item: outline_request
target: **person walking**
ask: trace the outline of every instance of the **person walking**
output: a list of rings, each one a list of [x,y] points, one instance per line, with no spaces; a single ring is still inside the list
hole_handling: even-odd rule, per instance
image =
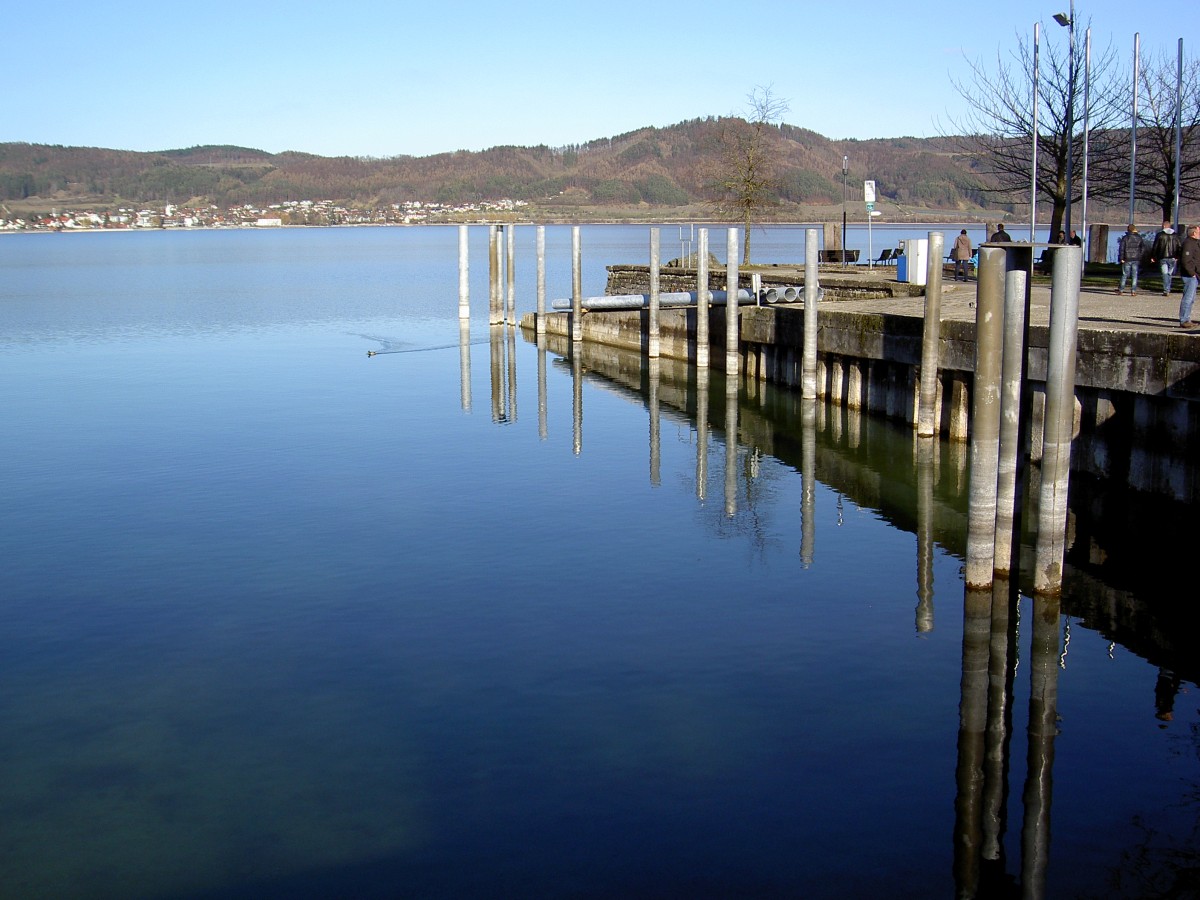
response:
[[[1200,277],[1200,225],[1194,225],[1186,230],[1187,236],[1182,243],[1178,259],[1178,267],[1182,276],[1183,288],[1179,313],[1180,328],[1194,327],[1196,323],[1190,319]]]
[[[1140,263],[1144,249],[1144,242],[1142,236],[1138,233],[1135,224],[1129,224],[1125,233],[1118,243],[1118,257],[1121,267],[1121,272],[1117,294],[1123,294],[1127,280],[1131,278],[1131,285],[1130,296],[1137,295],[1138,274]]]
[[[963,283],[969,281],[968,274],[968,265],[972,255],[971,243],[966,229],[962,229],[960,233],[955,240],[951,252],[951,258],[954,263],[954,280],[958,282],[961,273]]]
[[[1170,222],[1164,221],[1162,229],[1156,236],[1151,249],[1150,260],[1151,264],[1158,263],[1162,280],[1162,295],[1167,297],[1170,293],[1172,278],[1175,272],[1181,243]]]
[[[990,238],[990,242],[997,243],[1008,243],[1012,242],[1012,238],[1004,228],[1004,222],[997,223],[997,229]]]

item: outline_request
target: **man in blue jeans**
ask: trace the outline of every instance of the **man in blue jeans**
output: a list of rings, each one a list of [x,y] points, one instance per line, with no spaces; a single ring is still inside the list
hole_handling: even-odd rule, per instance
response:
[[[1120,281],[1116,293],[1123,294],[1128,277],[1132,276],[1130,295],[1137,295],[1138,273],[1144,247],[1143,238],[1137,231],[1135,225],[1129,223],[1126,233],[1118,242],[1118,257],[1121,267]]]
[[[1178,269],[1182,275],[1183,289],[1179,313],[1180,328],[1193,328],[1197,324],[1190,319],[1197,291],[1198,281],[1200,281],[1200,225],[1193,225],[1186,230],[1186,237],[1181,246]]]
[[[1169,296],[1172,278],[1176,270],[1180,244],[1179,236],[1173,230],[1169,221],[1164,221],[1162,229],[1155,238],[1150,255],[1150,263],[1159,265],[1162,281],[1162,296]]]

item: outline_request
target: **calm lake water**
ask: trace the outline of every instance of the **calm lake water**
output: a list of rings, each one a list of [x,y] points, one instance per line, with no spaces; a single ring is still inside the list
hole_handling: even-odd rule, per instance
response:
[[[1196,591],[1154,563],[1155,541],[1129,544],[1126,515],[1077,519],[1062,606],[963,595],[966,465],[963,447],[916,448],[908,430],[750,386],[731,396],[717,371],[705,386],[689,371],[594,347],[577,357],[486,326],[486,228],[472,229],[472,323],[463,335],[457,315],[457,229],[427,228],[0,236],[0,382],[3,399],[0,548],[0,897],[932,897],[958,895],[1144,896],[1175,883],[1194,895],[1200,822],[1200,735],[1192,619]],[[605,264],[645,260],[647,228],[584,227],[585,294],[603,293]],[[548,295],[570,296],[570,228],[548,228]],[[802,260],[803,230],[778,227],[754,234],[756,259]],[[534,308],[533,230],[518,229],[517,307]]]

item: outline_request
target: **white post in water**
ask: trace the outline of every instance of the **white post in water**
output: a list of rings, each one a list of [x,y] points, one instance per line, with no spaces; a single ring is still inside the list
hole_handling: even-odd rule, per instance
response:
[[[468,225],[458,225],[459,249],[458,261],[459,265],[459,319],[469,319],[470,314],[469,301],[469,267],[468,244]]]
[[[515,306],[514,246],[515,242],[515,225],[511,224],[507,226],[506,259],[507,318],[507,324],[516,325]]]
[[[660,302],[660,230],[657,226],[650,229],[650,264],[649,268],[650,284],[648,338],[648,358],[657,359],[660,354],[660,326],[659,322]]]
[[[919,404],[917,422],[917,436],[930,437],[937,432],[936,409],[940,340],[940,313],[942,290],[944,235],[940,232],[928,232],[929,250],[928,254],[922,348],[919,389]]]
[[[727,229],[727,286],[726,309],[726,362],[725,369],[727,378],[735,378],[739,371],[738,348],[738,264],[737,260],[738,238],[738,230],[732,227]]]
[[[709,258],[708,243],[709,233],[707,228],[699,228],[697,239],[697,306],[696,329],[696,364],[698,368],[705,369],[709,367],[710,349],[709,344]]]
[[[976,344],[972,406],[967,554],[964,582],[969,589],[992,585],[994,575],[998,456],[1001,408],[1000,389],[1004,285],[1006,266],[1006,251],[1001,247],[982,246],[980,250],[977,281]]]
[[[1046,401],[1044,420],[1041,488],[1038,509],[1038,533],[1035,554],[1034,591],[1039,594],[1057,594],[1061,591],[1067,517],[1067,501],[1075,402],[1074,398],[1081,268],[1080,249],[1074,245],[1057,249],[1054,256],[1047,356]]]
[[[503,324],[503,313],[499,269],[500,265],[498,229],[496,225],[489,225],[489,325]]]
[[[545,226],[539,225],[536,230],[537,282],[536,335],[544,335],[546,331],[545,254]]]
[[[819,288],[818,263],[818,231],[814,228],[808,228],[805,233],[804,296],[804,328],[802,352],[801,395],[803,400],[814,400],[817,396],[817,299]]]
[[[1029,291],[1028,275],[1032,259],[1032,249],[1009,250],[1006,257],[1001,382],[1001,412],[997,472],[997,502],[994,559],[994,574],[1007,577],[1013,569],[1014,551],[1019,545],[1019,517],[1017,513],[1017,488],[1022,450],[1021,412],[1027,350],[1025,334]]]
[[[582,340],[582,288],[580,227],[578,225],[572,227],[572,340],[577,342]]]

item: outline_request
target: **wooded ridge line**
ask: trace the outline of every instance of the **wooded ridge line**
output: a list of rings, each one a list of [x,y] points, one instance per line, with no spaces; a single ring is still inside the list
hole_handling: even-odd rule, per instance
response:
[[[720,131],[732,120],[709,117],[559,148],[500,146],[481,151],[459,151],[423,157],[325,157],[294,151],[275,153],[234,146],[205,146],[151,152],[19,143],[0,143],[0,200],[10,210],[45,210],[68,203],[115,208],[121,204],[256,205],[322,199],[375,208],[417,200],[452,205],[505,199],[523,201],[548,214],[568,216],[581,208],[624,210],[635,208],[701,208],[712,201],[720,150]],[[875,181],[879,209],[890,219],[915,216],[922,210],[958,211],[964,214],[1020,209],[1020,200],[998,195],[978,159],[956,150],[953,138],[886,138],[866,140],[831,140],[807,129],[786,125],[772,126],[777,165],[765,219],[790,218],[800,207],[842,207],[843,195],[842,158],[849,157],[846,191],[854,220],[863,218],[863,180]]]

